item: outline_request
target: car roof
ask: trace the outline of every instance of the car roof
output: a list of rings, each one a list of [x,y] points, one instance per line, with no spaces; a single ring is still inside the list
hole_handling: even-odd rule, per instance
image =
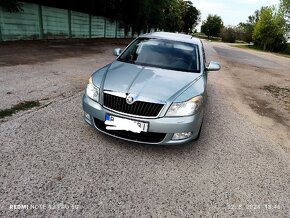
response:
[[[149,33],[141,35],[140,37],[154,38],[163,39],[171,40],[176,41],[184,42],[193,44],[197,44],[200,45],[201,43],[200,39],[193,37],[190,35],[180,33],[164,32],[152,32],[154,33]]]

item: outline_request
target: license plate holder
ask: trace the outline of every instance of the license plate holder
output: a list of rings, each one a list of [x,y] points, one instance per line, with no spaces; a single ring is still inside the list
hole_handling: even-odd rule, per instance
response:
[[[114,115],[108,114],[106,114],[105,119],[106,130],[119,130],[130,131],[136,133],[147,132],[149,124],[146,122],[145,122],[123,118]]]

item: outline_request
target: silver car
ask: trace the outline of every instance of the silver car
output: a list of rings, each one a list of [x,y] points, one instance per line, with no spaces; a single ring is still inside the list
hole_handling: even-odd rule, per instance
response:
[[[143,35],[134,40],[128,47],[123,50],[119,49],[114,49],[114,55],[118,56],[112,63],[96,71],[89,80],[83,99],[84,120],[99,131],[114,137],[131,141],[150,144],[178,144],[185,143],[191,140],[200,138],[199,137],[203,121],[204,111],[206,100],[207,71],[219,71],[220,65],[215,62],[211,62],[206,66],[205,56],[203,46],[201,41],[188,35],[172,33],[157,32]]]

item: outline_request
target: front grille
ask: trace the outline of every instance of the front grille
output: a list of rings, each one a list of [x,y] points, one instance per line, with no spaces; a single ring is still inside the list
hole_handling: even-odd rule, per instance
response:
[[[128,114],[150,117],[155,117],[157,116],[164,105],[162,104],[151,103],[147,102],[137,101],[132,104],[127,104],[125,98],[120,97],[104,93],[104,106],[113,110]]]
[[[107,130],[103,120],[102,121],[96,118],[94,118],[94,120],[96,127],[102,131],[115,136],[122,138],[140,142],[149,143],[158,143],[162,141],[165,138],[166,134],[167,133],[160,133],[146,132],[136,133],[128,131],[114,130]]]

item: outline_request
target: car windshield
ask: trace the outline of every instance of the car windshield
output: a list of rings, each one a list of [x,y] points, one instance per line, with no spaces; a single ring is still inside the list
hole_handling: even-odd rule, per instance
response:
[[[150,66],[173,70],[191,72],[200,72],[199,65],[198,46],[194,44],[175,41],[161,39],[143,38],[139,38],[125,50],[123,54],[118,58],[118,62],[119,61],[146,66]]]

